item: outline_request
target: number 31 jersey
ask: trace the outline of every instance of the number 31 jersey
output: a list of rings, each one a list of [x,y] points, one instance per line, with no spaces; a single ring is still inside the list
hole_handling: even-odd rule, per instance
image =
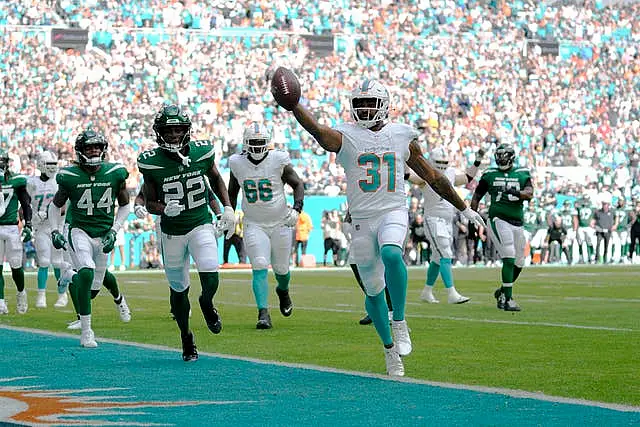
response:
[[[388,124],[376,132],[364,128],[354,124],[342,124],[335,128],[343,135],[341,148],[336,157],[338,161],[344,168],[347,180],[347,198],[351,215],[355,219],[366,219],[376,217],[388,211],[398,209],[406,209],[406,201],[407,197],[404,184],[405,164],[409,157],[409,143],[417,137],[417,133],[412,127],[402,124]]]
[[[207,171],[211,169],[215,159],[214,146],[208,141],[190,141],[187,166],[181,160],[169,156],[167,151],[160,147],[141,153],[138,158],[138,167],[142,174],[146,183],[153,185],[157,189],[159,201],[165,204],[172,200],[177,200],[184,209],[176,216],[170,217],[161,214],[161,229],[163,233],[170,235],[184,235],[200,225],[210,224],[212,220],[207,201],[207,186],[205,179]]]
[[[280,150],[270,150],[262,161],[256,165],[251,161],[246,153],[232,155],[229,160],[229,166],[243,191],[242,208],[245,221],[267,227],[282,224],[284,218],[288,212],[284,190],[284,183],[282,177],[285,166],[290,164],[290,158],[288,153]]]
[[[96,173],[91,174],[79,166],[75,165],[61,169],[55,177],[60,190],[64,191],[69,197],[67,218],[70,218],[70,228],[78,228],[84,230],[91,238],[103,237],[113,225],[115,204],[118,194],[129,174],[125,167],[118,163],[102,163],[100,168]]]

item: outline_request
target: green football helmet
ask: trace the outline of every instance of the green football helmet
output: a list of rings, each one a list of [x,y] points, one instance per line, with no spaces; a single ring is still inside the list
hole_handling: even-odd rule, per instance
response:
[[[2,175],[9,170],[9,156],[7,151],[3,149],[0,149],[0,175]]]
[[[165,150],[172,152],[179,152],[185,146],[189,144],[190,140],[190,134],[192,123],[187,114],[177,105],[172,104],[170,105],[164,105],[156,115],[154,121],[153,129],[156,135],[158,145]]]
[[[514,149],[512,145],[505,143],[501,143],[497,148],[495,152],[495,160],[497,165],[499,169],[505,171],[511,169],[514,163],[516,155]]]
[[[89,166],[99,166],[104,160],[108,145],[107,141],[103,135],[91,128],[87,128],[76,138],[75,145],[76,156],[79,164]],[[93,146],[98,146],[100,150],[98,155],[87,155],[87,149]]]

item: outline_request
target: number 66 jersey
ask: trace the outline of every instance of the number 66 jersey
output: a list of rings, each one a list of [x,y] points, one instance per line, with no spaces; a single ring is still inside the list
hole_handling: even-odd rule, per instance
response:
[[[143,175],[145,182],[154,183],[157,190],[159,200],[165,204],[172,200],[176,200],[184,208],[178,215],[171,217],[162,214],[161,219],[161,231],[168,235],[185,235],[198,226],[212,223],[212,217],[209,210],[205,177],[215,159],[215,153],[214,146],[208,141],[190,141],[188,153],[184,162],[168,156],[166,151],[159,147],[141,153],[138,158],[138,167]]]

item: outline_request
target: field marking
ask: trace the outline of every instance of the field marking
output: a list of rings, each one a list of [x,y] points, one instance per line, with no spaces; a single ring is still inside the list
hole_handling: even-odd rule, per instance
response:
[[[271,365],[330,373],[341,374],[366,378],[373,378],[387,381],[408,383],[493,394],[499,394],[517,398],[533,399],[550,402],[602,408],[623,412],[640,412],[640,406],[586,400],[582,399],[548,395],[543,393],[512,389],[441,382],[424,380],[407,377],[402,378],[392,377],[385,375],[326,367],[311,364],[293,363],[266,360],[248,357],[217,353],[199,352],[200,355],[233,360],[243,361],[265,365]],[[139,343],[120,340],[96,337],[101,342],[167,352],[178,353],[180,349],[160,345]],[[69,333],[57,332],[28,328],[4,325],[0,324],[0,329],[4,329],[42,335],[66,338],[72,338],[77,340],[78,336]]]

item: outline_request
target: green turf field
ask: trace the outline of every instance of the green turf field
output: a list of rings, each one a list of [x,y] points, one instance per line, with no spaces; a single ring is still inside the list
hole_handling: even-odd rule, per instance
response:
[[[520,314],[496,310],[493,294],[499,275],[498,269],[456,269],[454,273],[458,290],[473,300],[464,305],[448,305],[442,284],[438,282],[435,292],[442,302],[436,306],[418,300],[423,283],[424,270],[411,268],[407,315],[415,350],[405,361],[406,376],[427,380],[517,389],[560,396],[640,406],[640,267],[585,267],[580,268],[532,268],[524,270],[514,289],[514,296],[524,310]],[[293,270],[292,277],[293,316],[285,319],[279,314],[275,292],[271,292],[273,330],[261,331],[255,329],[257,314],[253,301],[249,272],[223,271],[216,303],[224,321],[221,335],[213,336],[205,326],[197,302],[199,287],[196,274],[192,275],[192,324],[199,350],[287,362],[305,363],[358,371],[384,373],[384,358],[381,345],[372,326],[360,326],[357,321],[364,314],[363,297],[349,270],[328,269],[319,271]],[[94,302],[93,326],[96,336],[179,347],[178,329],[169,316],[168,289],[163,273],[127,273],[117,274],[132,311],[133,321],[128,324],[122,324],[106,289]],[[51,279],[47,309],[35,309],[35,274],[27,277],[30,307],[26,316],[15,315],[15,289],[9,276],[5,274],[6,294],[11,314],[0,317],[0,323],[65,332],[66,322],[74,318],[70,306],[64,310],[54,310],[55,290]]]

